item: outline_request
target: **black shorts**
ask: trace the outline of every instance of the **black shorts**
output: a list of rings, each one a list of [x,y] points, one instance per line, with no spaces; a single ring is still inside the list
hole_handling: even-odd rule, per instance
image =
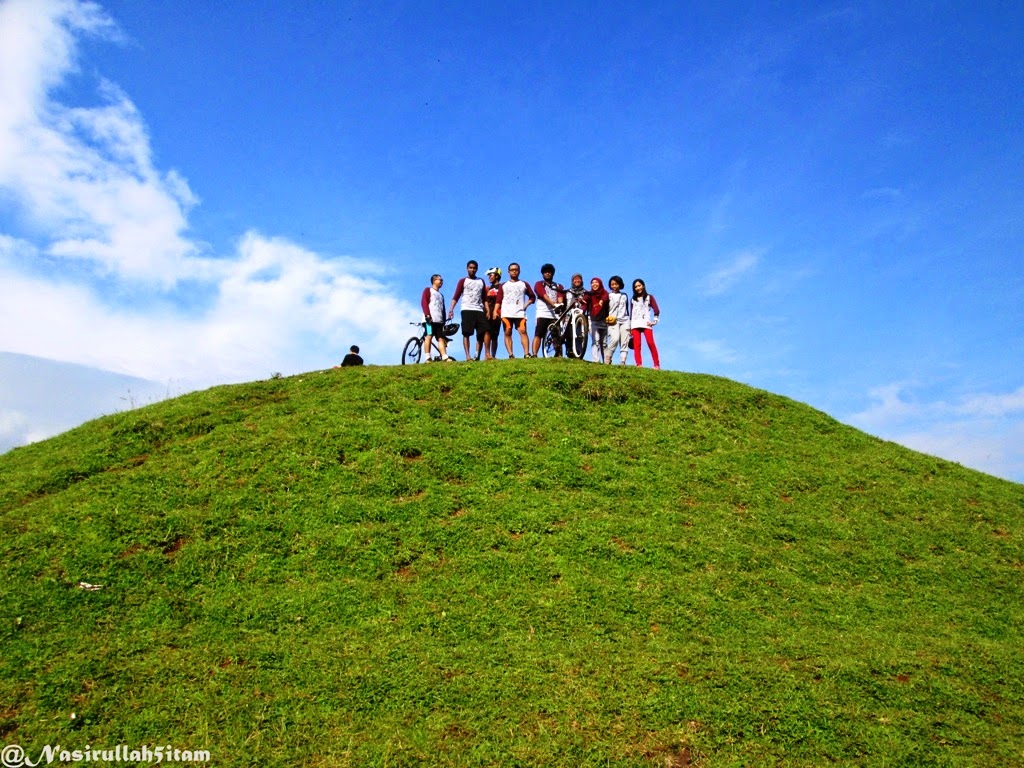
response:
[[[483,311],[469,310],[461,310],[461,321],[462,335],[468,338],[475,334],[478,341],[482,342],[487,328],[487,321]]]
[[[555,318],[539,317],[536,320],[536,326],[534,336],[536,338],[543,339],[547,330],[554,321],[555,323]]]

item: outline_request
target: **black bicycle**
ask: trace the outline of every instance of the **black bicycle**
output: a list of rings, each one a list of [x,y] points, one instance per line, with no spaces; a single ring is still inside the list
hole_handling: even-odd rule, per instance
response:
[[[575,359],[583,359],[589,339],[589,318],[577,301],[567,309],[555,309],[556,318],[548,328],[542,341],[541,352],[544,357],[553,357],[559,351],[564,349],[566,355]]]
[[[422,328],[419,336],[414,336],[408,339],[404,347],[402,355],[402,364],[415,364],[421,362],[421,357],[423,353],[423,343],[426,336],[426,325],[424,321],[409,323]],[[437,344],[436,337],[432,335],[428,359],[432,361],[438,361],[442,359],[440,348]],[[460,327],[458,323],[449,323],[442,329],[442,334],[450,343],[451,337],[455,335]]]

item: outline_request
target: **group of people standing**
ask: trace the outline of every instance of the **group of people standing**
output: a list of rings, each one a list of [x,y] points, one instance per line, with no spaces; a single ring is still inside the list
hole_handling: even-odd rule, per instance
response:
[[[425,349],[430,349],[431,338],[435,339],[443,360],[450,360],[444,329],[445,322],[454,318],[455,306],[461,299],[461,327],[466,360],[497,359],[499,337],[504,337],[504,345],[509,358],[514,358],[514,335],[518,335],[524,358],[536,357],[548,329],[561,313],[575,305],[580,307],[590,320],[592,362],[612,364],[617,351],[624,366],[631,348],[636,366],[642,366],[641,342],[646,341],[656,370],[661,366],[652,328],[658,323],[660,310],[654,297],[648,293],[643,279],[633,280],[631,295],[623,292],[625,283],[619,275],[609,278],[607,290],[599,277],[591,278],[589,290],[585,287],[582,273],[573,274],[569,288],[554,281],[556,269],[550,262],[541,266],[541,278],[532,285],[521,279],[519,263],[508,264],[507,280],[502,283],[502,271],[498,266],[486,270],[487,281],[477,276],[479,267],[474,259],[466,264],[467,275],[458,281],[450,306],[446,305],[441,289],[444,281],[441,275],[435,273],[420,297],[426,325]],[[536,304],[534,334],[531,345],[527,327],[527,308]],[[471,340],[475,337],[475,352],[471,352]]]

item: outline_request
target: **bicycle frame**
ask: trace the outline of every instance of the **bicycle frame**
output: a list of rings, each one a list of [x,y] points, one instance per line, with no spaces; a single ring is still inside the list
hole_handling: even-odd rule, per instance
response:
[[[422,348],[423,342],[426,337],[426,322],[413,322],[409,324],[418,326],[422,329],[419,336],[410,337],[404,345],[402,356],[402,364],[415,364],[421,362]],[[435,337],[431,337],[431,343],[429,353],[431,361],[436,361],[441,359],[441,351],[439,346],[437,345]],[[433,354],[436,350],[436,356]]]
[[[556,316],[555,320],[549,327],[545,335],[542,345],[542,351],[545,357],[554,356],[556,350],[564,349],[567,356],[577,359],[583,359],[589,339],[589,319],[577,303],[573,303],[570,307]]]

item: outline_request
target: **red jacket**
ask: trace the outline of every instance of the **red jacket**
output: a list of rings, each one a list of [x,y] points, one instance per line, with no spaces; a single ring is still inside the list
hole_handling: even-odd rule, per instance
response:
[[[608,311],[609,295],[600,278],[592,278],[598,282],[598,289],[584,292],[584,302],[585,310],[592,319],[599,321],[605,321],[608,316]]]

